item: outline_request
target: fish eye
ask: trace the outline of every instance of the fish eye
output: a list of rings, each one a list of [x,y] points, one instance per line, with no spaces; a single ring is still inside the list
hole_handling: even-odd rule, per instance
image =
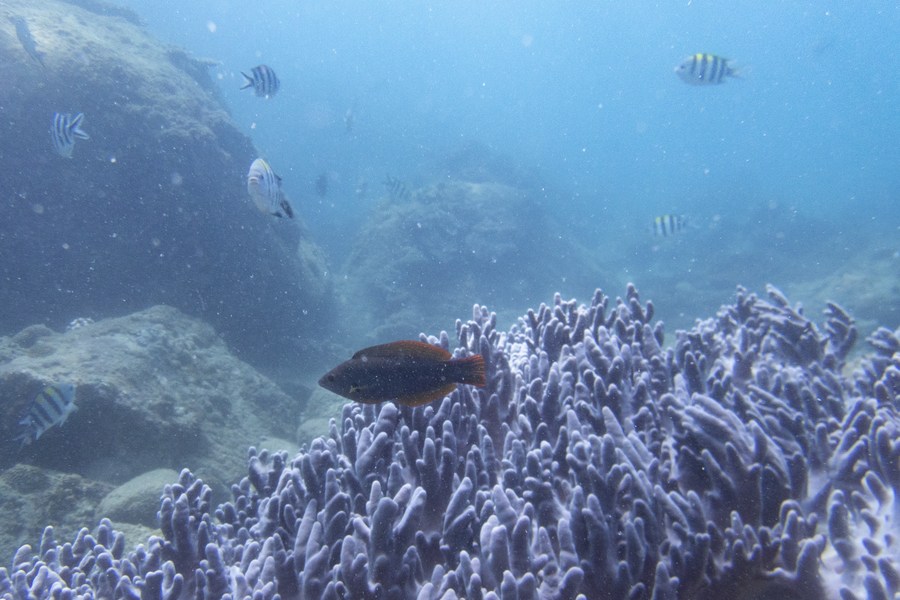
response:
[[[333,375],[328,375],[327,378],[328,381],[332,382],[335,380],[335,376]]]

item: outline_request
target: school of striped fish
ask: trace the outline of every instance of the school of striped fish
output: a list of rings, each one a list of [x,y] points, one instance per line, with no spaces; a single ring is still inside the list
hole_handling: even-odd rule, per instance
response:
[[[17,439],[23,447],[36,441],[51,427],[63,425],[69,415],[75,410],[75,386],[70,383],[59,383],[46,386],[33,398],[24,417],[19,422],[21,432]],[[248,193],[254,205],[264,214],[292,219],[294,212],[282,189],[282,181],[266,160],[257,157],[252,163],[246,178]],[[740,70],[728,59],[711,53],[697,53],[687,57],[675,69],[676,76],[687,84],[695,86],[710,86],[724,84],[729,78],[740,78]],[[90,140],[90,136],[82,128],[85,118],[84,113],[56,112],[53,116],[50,132],[52,148],[61,157],[72,159],[76,140]],[[244,82],[240,89],[253,89],[256,96],[270,100],[279,90],[281,82],[275,71],[269,65],[261,64],[250,68],[249,73],[241,72]],[[38,44],[27,21],[21,16],[9,16],[8,21],[14,26],[16,36],[25,52],[42,68],[47,69],[45,54],[38,50]],[[688,223],[683,215],[665,214],[654,218],[651,229],[654,235],[668,237],[684,230]],[[399,178],[389,175],[383,183],[390,198],[396,201],[406,201],[412,196],[407,184]],[[344,117],[345,131],[352,132],[354,119],[353,109],[349,109]],[[349,397],[356,395],[355,387],[335,391]],[[331,380],[323,379],[331,388],[336,376],[333,371]],[[322,196],[323,184],[317,181],[317,188]]]
[[[293,218],[293,210],[282,189],[282,180],[265,160],[258,158],[252,162],[247,177],[247,189],[253,203],[262,213],[273,216]],[[741,78],[740,71],[730,59],[712,53],[695,53],[684,59],[675,69],[676,76],[687,84],[694,86],[711,86],[723,84],[730,78]],[[81,127],[85,118],[84,113],[56,112],[53,116],[50,132],[52,147],[59,156],[72,158],[76,140],[89,140],[90,136]],[[280,91],[281,81],[273,68],[265,64],[260,64],[249,69],[249,73],[241,71],[244,82],[240,89],[252,89],[257,97],[269,99]],[[14,26],[16,35],[24,51],[37,63],[46,69],[45,54],[38,49],[38,44],[27,21],[21,16],[9,16],[8,21]],[[678,215],[662,215],[654,218],[651,231],[658,236],[667,237],[685,229],[685,217]],[[389,175],[383,182],[389,197],[393,200],[406,201],[412,196],[406,183],[399,178]],[[345,132],[352,132],[354,123],[354,109],[349,108],[344,118]],[[321,181],[316,180],[316,191],[322,196],[324,187]]]

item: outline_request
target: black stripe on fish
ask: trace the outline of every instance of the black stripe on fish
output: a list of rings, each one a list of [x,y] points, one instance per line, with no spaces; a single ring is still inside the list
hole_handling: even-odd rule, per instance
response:
[[[42,395],[48,406],[57,415],[62,413],[64,408],[63,403],[62,405],[63,399],[57,390],[52,388],[48,389],[45,389]]]
[[[46,428],[52,426],[58,416],[50,413],[40,400],[36,400],[33,405],[31,411],[31,416],[33,420],[36,420]]]

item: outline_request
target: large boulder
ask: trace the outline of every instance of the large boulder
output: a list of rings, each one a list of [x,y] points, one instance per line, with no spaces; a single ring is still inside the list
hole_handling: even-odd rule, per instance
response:
[[[548,288],[569,277],[595,281],[601,273],[589,256],[557,225],[533,188],[506,183],[499,177],[494,180],[472,181],[452,179],[413,190],[404,190],[384,198],[357,237],[345,268],[344,305],[353,311],[358,336],[369,341],[413,336],[426,329],[446,328],[452,316],[470,308],[473,299],[510,307],[547,295]],[[360,315],[361,298],[369,303]]]
[[[0,338],[0,396],[6,400],[0,409],[0,468],[19,461],[117,484],[156,468],[180,469],[186,465],[197,466],[210,481],[228,481],[244,470],[247,447],[272,436],[294,439],[298,423],[298,413],[307,398],[288,396],[274,383],[229,353],[227,346],[211,327],[170,307],[158,306],[128,316],[84,324],[60,334],[37,324],[10,338]],[[16,439],[19,418],[28,411],[32,399],[46,384],[73,383],[76,387],[75,410],[61,427],[51,427],[35,442],[20,449]]]
[[[288,393],[233,354],[212,327],[169,306],[157,306],[131,315],[94,322],[77,321],[61,334],[41,324],[31,326],[10,337],[0,337],[0,493],[8,486],[12,491],[0,505],[0,530],[10,534],[0,537],[1,560],[23,542],[37,537],[46,523],[58,524],[67,534],[94,523],[95,512],[118,523],[155,528],[159,496],[165,483],[177,480],[177,471],[188,466],[200,473],[213,488],[216,501],[230,499],[229,483],[246,471],[247,447],[262,446],[295,452],[298,428],[321,411],[305,415],[311,389],[294,383]],[[15,438],[23,431],[18,421],[29,411],[34,398],[46,385],[74,383],[76,408],[61,425],[52,426],[33,442],[22,447]],[[68,507],[65,502],[46,503],[47,493],[59,481],[85,489]],[[12,502],[14,511],[3,508]]]
[[[0,184],[0,303],[4,308],[2,328],[9,332],[39,321],[57,329],[74,318],[125,314],[162,302],[211,322],[234,348],[257,361],[290,361],[311,333],[328,326],[329,295],[322,254],[302,225],[302,205],[294,204],[299,217],[294,221],[260,214],[248,200],[244,178],[257,153],[250,140],[238,130],[217,95],[216,85],[207,72],[210,62],[192,58],[184,50],[159,43],[124,13],[97,1],[75,4],[53,0],[5,0],[0,30],[0,162],[4,166]],[[48,131],[56,113],[85,113],[83,128],[92,139],[77,141],[72,158],[56,155]],[[18,38],[12,18],[24,18],[46,66],[31,58]]]

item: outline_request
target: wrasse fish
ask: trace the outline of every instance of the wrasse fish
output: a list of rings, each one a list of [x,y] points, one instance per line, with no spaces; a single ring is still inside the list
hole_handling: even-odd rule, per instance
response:
[[[355,353],[351,359],[339,365],[324,375],[318,382],[323,388],[349,399],[363,403],[376,403],[388,400],[394,400],[407,406],[417,406],[431,402],[452,392],[458,384],[485,385],[485,364],[482,355],[453,359],[451,354],[441,348],[420,341],[399,341],[366,348]]]

